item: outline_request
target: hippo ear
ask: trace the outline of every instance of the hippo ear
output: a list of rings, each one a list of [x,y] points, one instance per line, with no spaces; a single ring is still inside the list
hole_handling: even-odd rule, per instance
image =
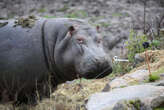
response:
[[[75,31],[75,27],[74,26],[70,26],[69,29],[68,29],[71,36],[73,35]]]
[[[100,33],[100,26],[98,24],[96,27],[97,32]]]

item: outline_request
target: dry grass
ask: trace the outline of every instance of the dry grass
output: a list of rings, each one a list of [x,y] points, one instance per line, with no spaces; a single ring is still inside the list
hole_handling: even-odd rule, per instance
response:
[[[152,72],[158,70],[159,68],[164,66],[164,50],[148,50],[147,53],[148,57],[149,55],[150,67]],[[140,66],[132,70],[130,73],[135,71],[138,70],[143,69],[147,69],[147,64],[146,66],[144,61],[141,65],[140,63]],[[145,53],[144,52],[140,54],[143,58],[145,57]]]
[[[105,77],[107,78],[99,79],[90,80],[82,79],[77,79],[73,81],[64,83],[65,84],[58,85],[57,90],[53,93],[52,94],[50,99],[45,99],[40,102],[35,106],[26,105],[22,105],[18,107],[14,108],[11,104],[1,105],[0,106],[0,110],[85,110],[85,103],[90,95],[96,92],[101,92],[104,87],[109,80],[109,78]]]

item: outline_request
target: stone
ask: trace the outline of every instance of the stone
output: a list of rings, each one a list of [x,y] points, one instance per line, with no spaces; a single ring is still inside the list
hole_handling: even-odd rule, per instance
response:
[[[109,85],[111,89],[116,88],[125,87],[130,85],[134,85],[138,84],[143,83],[149,79],[149,74],[148,70],[137,70],[137,71],[127,74],[123,75],[125,76],[119,77],[117,78],[108,83],[107,85]]]
[[[130,110],[136,110],[131,108],[133,108],[137,100],[140,104],[139,108],[146,108],[141,110],[152,110],[149,108],[154,108],[159,106],[160,104],[164,103],[164,87],[162,86],[143,85],[137,85],[135,86],[131,86],[123,88],[119,88],[111,90],[110,92],[106,92],[98,93],[91,95],[86,106],[87,110],[115,110],[117,109],[115,108],[120,108],[116,110],[126,110],[128,109],[122,109],[128,106],[124,104],[117,104],[121,101],[128,101],[127,105],[128,104],[132,104],[134,105],[130,107],[129,106]]]

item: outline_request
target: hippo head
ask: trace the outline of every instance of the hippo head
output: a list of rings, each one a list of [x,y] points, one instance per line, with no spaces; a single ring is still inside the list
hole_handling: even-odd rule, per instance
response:
[[[107,75],[112,72],[112,69],[109,57],[108,57],[103,48],[103,44],[102,37],[95,28],[89,26],[85,24],[86,25],[76,25],[74,26],[72,25],[68,27],[67,32],[62,40],[60,40],[60,42],[58,46],[56,47],[55,58],[58,69],[63,73],[65,77],[70,77],[66,79],[73,80],[76,76],[77,75],[88,79],[95,78],[101,78]]]

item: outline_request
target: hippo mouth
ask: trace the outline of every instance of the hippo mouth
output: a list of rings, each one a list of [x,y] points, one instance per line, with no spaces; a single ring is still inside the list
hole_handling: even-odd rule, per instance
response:
[[[97,79],[102,78],[108,75],[112,72],[112,68],[110,67],[106,67],[105,69],[101,69],[97,71],[93,72],[86,72],[84,76],[83,77],[87,79]]]

